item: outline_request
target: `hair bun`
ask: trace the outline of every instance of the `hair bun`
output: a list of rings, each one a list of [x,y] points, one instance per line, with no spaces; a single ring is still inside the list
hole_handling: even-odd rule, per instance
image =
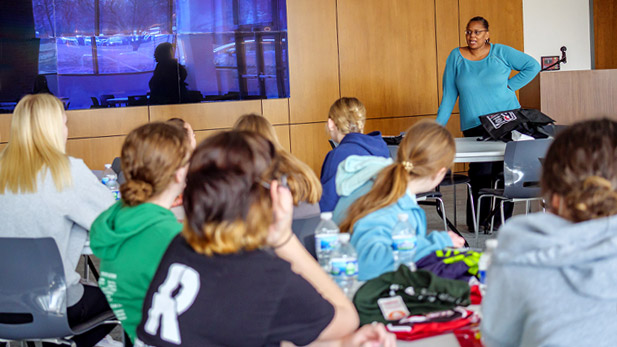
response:
[[[612,183],[605,178],[593,175],[586,178],[583,182],[581,189],[572,191],[566,198],[566,203],[570,208],[573,220],[578,222],[596,218],[606,217],[617,213],[617,192],[614,191]]]
[[[152,184],[138,179],[134,179],[128,181],[121,186],[121,195],[126,204],[130,206],[134,206],[144,202],[151,198],[153,192],[153,188]]]

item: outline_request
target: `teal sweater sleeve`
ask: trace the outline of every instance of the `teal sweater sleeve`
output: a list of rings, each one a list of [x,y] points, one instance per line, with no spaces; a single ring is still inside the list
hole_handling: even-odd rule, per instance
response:
[[[443,88],[442,99],[441,103],[439,107],[436,122],[444,126],[446,125],[450,117],[456,101],[459,96],[458,90],[455,82],[456,74],[456,62],[458,53],[458,49],[454,49],[450,54],[447,59],[442,81]]]
[[[508,65],[513,70],[520,71],[508,80],[508,86],[511,90],[515,91],[521,88],[533,80],[540,70],[540,65],[535,59],[528,55],[508,46],[503,45],[499,45],[499,51],[498,51],[503,58],[504,64]]]
[[[533,79],[540,70],[539,64],[531,56],[510,47],[498,44],[492,44],[491,49],[487,57],[478,61],[473,61],[463,58],[458,47],[454,49],[448,57],[443,77],[443,96],[438,112],[436,121],[443,125],[447,124],[457,99],[459,99],[460,120],[461,130],[467,130],[480,125],[479,116],[512,109],[521,108],[515,92]],[[512,70],[519,71],[515,76],[509,77]]]
[[[392,248],[392,230],[398,219],[398,214],[406,212],[409,216],[409,221],[415,229],[417,234],[417,246],[414,261],[417,261],[423,257],[435,251],[453,245],[447,232],[433,232],[427,236],[426,229],[426,217],[424,212],[410,196],[406,195],[396,203],[372,213],[360,219],[354,224],[351,242],[356,250],[358,256],[359,280],[364,281],[374,278],[386,272],[394,271],[394,262]]]

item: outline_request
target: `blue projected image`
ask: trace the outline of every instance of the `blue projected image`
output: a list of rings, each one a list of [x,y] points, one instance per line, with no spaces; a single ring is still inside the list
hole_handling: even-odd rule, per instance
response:
[[[284,0],[70,0],[32,0],[35,34],[39,40],[38,73],[47,77],[51,92],[65,100],[70,109],[129,106],[162,103],[175,103],[264,98],[284,98],[289,96],[286,4]],[[163,90],[171,90],[163,102],[155,102],[149,98],[161,84],[167,84]],[[170,44],[171,48],[165,48],[165,59],[156,61],[154,52],[164,44]],[[168,75],[159,80],[165,70]]]

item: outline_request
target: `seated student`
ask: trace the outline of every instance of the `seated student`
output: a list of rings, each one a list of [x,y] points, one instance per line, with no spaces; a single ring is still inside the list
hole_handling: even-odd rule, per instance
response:
[[[359,280],[365,281],[381,275],[382,273],[395,270],[392,249],[392,229],[397,222],[399,213],[408,213],[410,222],[415,228],[417,235],[416,261],[432,252],[449,246],[460,247],[464,246],[464,239],[451,231],[434,231],[427,235],[425,214],[416,201],[416,194],[432,190],[438,185],[453,162],[455,151],[454,140],[448,131],[433,121],[422,121],[409,128],[399,146],[395,162],[382,169],[377,175],[374,181],[367,183],[372,186],[366,194],[360,197],[350,206],[346,217],[340,226],[341,232],[352,232],[351,241],[358,254]]]
[[[136,328],[141,318],[141,310],[144,296],[161,258],[172,239],[179,233],[182,227],[170,209],[171,205],[184,187],[189,155],[191,150],[187,136],[183,129],[170,124],[157,122],[144,125],[130,132],[122,147],[121,154],[122,168],[127,181],[120,187],[122,199],[100,215],[93,224],[91,235],[91,247],[95,256],[101,260],[99,285],[105,293],[110,304],[130,338],[134,341]]]
[[[319,204],[322,212],[329,211],[333,211],[338,201],[339,197],[336,191],[335,180],[338,165],[350,155],[374,156],[378,156],[386,158],[390,156],[389,150],[379,131],[375,131],[368,134],[363,134],[364,127],[366,119],[366,110],[364,106],[358,99],[345,97],[336,101],[331,107],[329,111],[327,126],[331,139],[339,145],[330,151],[327,155],[322,166],[320,180],[323,187],[323,193]]]
[[[183,201],[187,218],[182,234],[175,237],[162,259],[144,302],[142,320],[138,328],[138,346],[279,346],[283,340],[299,345],[344,338],[352,344],[382,342],[394,347],[392,336],[384,333],[383,325],[370,325],[351,336],[358,325],[358,317],[354,307],[339,288],[318,265],[291,231],[292,199],[290,191],[279,183],[282,174],[277,171],[278,154],[273,144],[254,132],[232,131],[217,134],[207,139],[198,146],[191,159]]]
[[[192,150],[196,148],[196,139],[194,131],[191,125],[191,124],[180,118],[175,117],[167,120],[166,122],[177,126],[185,130],[186,133],[189,140],[190,146]]]
[[[575,124],[558,134],[548,151],[544,161],[540,185],[549,211],[511,218],[498,232],[498,243],[487,277],[487,292],[482,305],[482,337],[487,346],[617,346],[617,324],[615,318],[617,306],[616,276],[617,258],[617,122],[606,119],[585,121]]]
[[[63,264],[67,289],[67,313],[70,326],[75,326],[111,309],[99,287],[80,283],[81,276],[75,271],[88,236],[88,231],[96,217],[114,202],[112,194],[96,177],[82,160],[68,156],[65,151],[68,132],[63,104],[60,100],[49,94],[36,94],[23,97],[17,105],[12,116],[9,142],[0,155],[0,237],[24,237],[35,238],[52,237],[57,244]],[[78,346],[93,346],[113,329],[113,325],[103,325],[73,338]]]
[[[243,130],[256,132],[264,137],[274,144],[280,159],[279,170],[287,176],[288,184],[294,200],[294,205],[298,208],[294,208],[294,218],[300,218],[299,214],[310,215],[318,215],[320,211],[317,204],[321,196],[322,188],[319,180],[310,167],[295,157],[285,149],[279,142],[273,127],[269,121],[264,117],[259,115],[249,114],[241,117],[237,120],[234,126],[234,130]]]

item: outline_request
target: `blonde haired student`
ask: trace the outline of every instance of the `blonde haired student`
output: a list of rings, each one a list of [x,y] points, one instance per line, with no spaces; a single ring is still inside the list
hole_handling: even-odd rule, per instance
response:
[[[358,192],[367,192],[352,203],[346,212],[346,216],[340,226],[341,232],[352,232],[351,242],[358,253],[359,271],[359,280],[366,280],[376,277],[385,272],[395,270],[392,249],[392,230],[398,219],[398,215],[402,213],[408,214],[410,223],[415,227],[417,234],[417,248],[415,258],[417,260],[433,251],[450,246],[460,247],[464,246],[464,239],[450,231],[434,231],[427,235],[425,212],[417,205],[416,194],[432,190],[438,185],[453,162],[455,151],[454,140],[448,131],[433,121],[424,121],[415,124],[407,130],[406,134],[399,146],[396,159],[393,163],[389,160],[374,160],[378,158],[351,157],[341,165],[337,181],[342,186],[354,181]],[[367,169],[379,172],[375,176],[359,174],[365,178],[364,182],[357,182],[358,172]],[[355,199],[357,195],[352,194],[346,198]]]
[[[375,156],[389,158],[389,151],[379,131],[375,131],[368,134],[363,134],[366,118],[366,108],[357,98],[349,97],[343,97],[334,102],[329,111],[327,125],[327,129],[331,139],[338,145],[328,153],[322,165],[320,181],[323,187],[323,193],[319,203],[322,212],[327,211],[333,211],[338,201],[339,197],[336,191],[336,174],[339,164],[348,157],[352,155],[369,156]]]
[[[8,144],[0,154],[0,237],[28,237],[33,238],[52,237],[56,241],[62,259],[67,287],[67,312],[70,325],[76,325],[110,309],[99,287],[81,284],[76,268],[83,248],[88,238],[88,231],[96,217],[114,202],[112,194],[95,176],[82,160],[68,156],[65,151],[68,134],[67,120],[62,101],[49,94],[26,95],[19,101],[12,116]],[[96,328],[73,338],[78,346],[93,346],[114,327],[109,325]]]
[[[298,206],[300,203],[305,202],[309,204],[314,204],[318,203],[322,193],[322,188],[318,178],[309,166],[304,163],[287,151],[283,147],[280,143],[272,125],[265,117],[253,114],[241,116],[234,125],[235,130],[253,131],[261,135],[270,141],[275,147],[277,151],[279,159],[279,170],[287,175],[288,185],[292,193],[294,200],[294,205]]]

